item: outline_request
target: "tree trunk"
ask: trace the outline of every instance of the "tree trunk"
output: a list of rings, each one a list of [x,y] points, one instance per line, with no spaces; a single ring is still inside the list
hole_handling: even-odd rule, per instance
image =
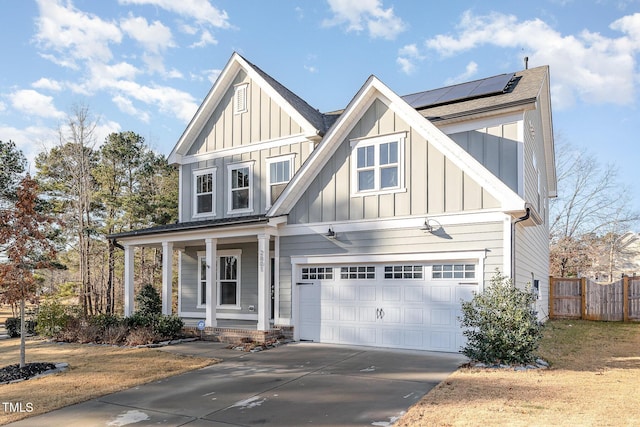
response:
[[[20,368],[24,368],[26,364],[25,345],[25,299],[24,294],[21,299],[20,308],[21,308],[20,317],[21,326],[20,333],[21,337],[20,350]]]

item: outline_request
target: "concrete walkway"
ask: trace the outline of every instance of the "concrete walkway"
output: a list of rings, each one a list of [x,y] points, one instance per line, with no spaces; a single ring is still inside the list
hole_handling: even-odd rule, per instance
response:
[[[259,353],[246,353],[225,349],[223,344],[197,341],[161,348],[168,352],[223,359],[222,363],[95,399],[11,424],[15,426],[147,426],[156,425],[197,427],[228,426],[299,426],[305,424],[328,426],[390,426],[412,405],[467,359],[458,354],[392,350],[307,343],[294,343]]]

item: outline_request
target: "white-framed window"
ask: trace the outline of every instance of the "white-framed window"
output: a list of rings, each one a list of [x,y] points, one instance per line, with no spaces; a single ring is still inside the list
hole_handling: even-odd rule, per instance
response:
[[[475,264],[459,264],[436,264],[432,266],[432,279],[472,279],[476,278],[476,268]]]
[[[340,272],[340,279],[375,279],[375,266],[347,266],[345,267],[341,267]]]
[[[198,256],[198,278],[197,301],[196,308],[206,308],[206,272],[207,268],[206,259],[205,255],[199,251]]]
[[[248,89],[249,83],[243,83],[238,85],[234,86],[234,96],[233,100],[234,104],[234,114],[240,114],[248,111]]]
[[[206,216],[211,216],[215,215],[215,186],[216,168],[211,168],[207,169],[201,169],[193,171],[193,186],[194,190],[193,197],[193,217]]]
[[[396,265],[392,266],[384,266],[384,279],[423,279],[423,267],[420,265]]]
[[[240,308],[240,283],[241,251],[237,250],[229,251],[218,251],[217,261],[218,265],[217,292],[218,300],[218,307],[223,308]]]
[[[352,151],[351,157],[352,163],[352,196],[360,196],[375,193],[380,193],[404,191],[404,145],[406,137],[406,132],[388,135],[351,141]]]
[[[253,162],[236,163],[227,166],[229,184],[228,191],[228,214],[253,212],[252,188],[253,180]]]
[[[293,167],[295,154],[291,154],[287,155],[266,159],[267,167],[267,176],[266,205],[267,209],[270,208],[275,201],[280,195],[290,180],[294,173]]]
[[[321,266],[319,267],[303,267],[301,270],[301,280],[333,280],[333,267],[328,267]]]

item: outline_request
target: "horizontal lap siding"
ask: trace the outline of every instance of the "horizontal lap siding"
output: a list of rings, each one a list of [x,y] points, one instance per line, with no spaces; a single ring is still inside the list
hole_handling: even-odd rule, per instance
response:
[[[453,225],[444,227],[447,237],[441,237],[416,229],[383,230],[351,232],[340,232],[337,239],[328,239],[322,234],[308,234],[296,236],[284,236],[280,238],[280,273],[281,317],[290,316],[290,299],[292,283],[296,283],[296,278],[292,278],[291,256],[344,255],[422,253],[457,251],[471,251],[486,250],[484,282],[488,282],[496,268],[502,268],[503,243],[502,238],[502,223],[483,223],[481,224]],[[282,300],[283,296],[289,297],[287,301]],[[455,253],[450,256],[455,259]]]

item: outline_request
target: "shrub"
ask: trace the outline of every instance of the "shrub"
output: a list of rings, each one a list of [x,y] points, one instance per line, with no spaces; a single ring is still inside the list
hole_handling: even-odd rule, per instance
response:
[[[160,315],[162,312],[162,303],[161,298],[158,292],[151,284],[146,284],[141,290],[136,297],[136,313],[146,316],[151,315]]]
[[[8,336],[14,338],[20,336],[21,332],[21,322],[20,318],[10,317],[5,320],[5,327],[7,331]],[[26,332],[28,334],[34,334],[36,326],[36,321],[31,319],[25,320]]]
[[[111,314],[98,314],[89,318],[88,323],[99,328],[101,332],[104,331],[108,328],[113,326],[122,325],[124,321],[119,316]]]
[[[37,315],[37,321],[36,332],[40,335],[47,337],[55,337],[67,324],[69,317],[64,305],[61,304],[59,300],[55,299],[42,302]]]
[[[154,321],[153,329],[156,335],[165,339],[173,339],[178,337],[181,333],[184,323],[180,317],[176,316],[167,316],[164,315],[157,317],[155,323]]]
[[[129,331],[126,340],[126,345],[133,346],[150,344],[158,340],[151,327],[139,327]]]
[[[102,339],[103,343],[113,345],[119,345],[124,343],[128,335],[129,331],[128,327],[122,323],[118,325],[111,325],[105,328],[102,334]]]
[[[532,293],[520,290],[513,285],[511,280],[496,271],[490,285],[483,293],[475,295],[471,301],[462,302],[462,316],[460,320],[463,327],[469,328],[462,333],[467,337],[467,343],[461,352],[472,360],[489,364],[498,363],[527,363],[535,360],[535,354],[542,336],[542,329],[534,310],[535,297]]]
[[[130,316],[124,319],[124,324],[133,329],[140,327],[151,327],[154,323],[156,316],[151,315],[143,314],[137,311]]]

